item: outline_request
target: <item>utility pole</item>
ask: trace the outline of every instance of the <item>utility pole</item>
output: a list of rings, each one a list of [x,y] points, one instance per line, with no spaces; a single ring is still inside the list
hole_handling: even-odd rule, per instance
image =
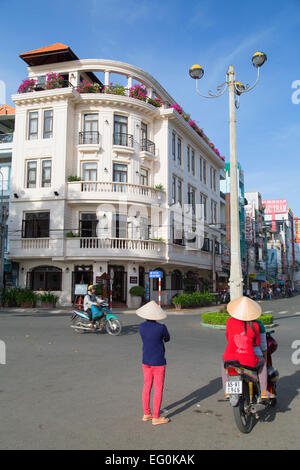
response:
[[[8,214],[8,210],[6,206],[4,206],[3,192],[4,186],[4,179],[3,174],[0,170],[1,180],[1,203],[0,226],[0,251],[1,249],[0,256],[0,307],[2,304],[2,296],[4,284],[4,255],[5,247],[6,229],[6,225]]]

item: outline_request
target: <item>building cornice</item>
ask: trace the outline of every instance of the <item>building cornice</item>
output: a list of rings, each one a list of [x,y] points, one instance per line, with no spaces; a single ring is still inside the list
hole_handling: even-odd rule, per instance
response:
[[[49,90],[30,92],[12,95],[12,99],[16,106],[28,105],[35,104],[40,104],[53,102],[70,100],[75,101],[79,100],[79,94],[74,88],[70,87],[68,88],[58,88],[54,90]]]
[[[174,108],[164,109],[160,109],[160,117],[163,119],[171,119],[175,120],[178,127],[183,133],[188,135],[190,139],[194,142],[198,149],[211,159],[216,165],[219,169],[223,169],[226,163],[220,158],[215,153],[203,139],[202,137],[198,135],[192,127],[182,117]]]

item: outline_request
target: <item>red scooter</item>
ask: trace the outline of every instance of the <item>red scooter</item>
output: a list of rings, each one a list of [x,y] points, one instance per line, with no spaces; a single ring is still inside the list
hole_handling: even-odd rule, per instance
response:
[[[255,425],[255,422],[259,417],[258,413],[270,406],[275,407],[277,400],[276,398],[268,399],[260,399],[260,384],[256,368],[242,366],[238,361],[226,361],[224,365],[227,375],[226,392],[230,397],[230,403],[232,407],[236,424],[239,430],[244,433],[249,433]],[[273,368],[272,361],[272,355],[276,350],[278,346],[276,341],[272,336],[273,330],[267,333],[267,344],[268,348],[267,353],[268,383],[268,391],[276,396],[276,387],[279,374],[277,370]]]

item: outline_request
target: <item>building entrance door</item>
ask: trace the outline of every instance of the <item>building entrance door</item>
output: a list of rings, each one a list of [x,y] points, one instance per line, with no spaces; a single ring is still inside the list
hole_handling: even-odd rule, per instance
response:
[[[108,273],[110,273],[112,269],[114,272],[113,284],[112,289],[112,296],[113,304],[116,304],[115,305],[119,303],[123,304],[127,302],[127,274],[123,266],[119,266],[111,265],[108,268]]]

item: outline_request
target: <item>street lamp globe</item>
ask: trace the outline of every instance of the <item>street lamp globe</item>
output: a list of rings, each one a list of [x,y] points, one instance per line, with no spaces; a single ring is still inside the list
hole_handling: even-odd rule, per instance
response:
[[[262,52],[257,52],[253,55],[252,60],[253,66],[257,68],[260,67],[266,62],[267,58],[266,54]]]
[[[191,66],[189,70],[189,75],[194,79],[200,79],[202,78],[204,74],[204,70],[200,65],[196,64],[192,66]]]

